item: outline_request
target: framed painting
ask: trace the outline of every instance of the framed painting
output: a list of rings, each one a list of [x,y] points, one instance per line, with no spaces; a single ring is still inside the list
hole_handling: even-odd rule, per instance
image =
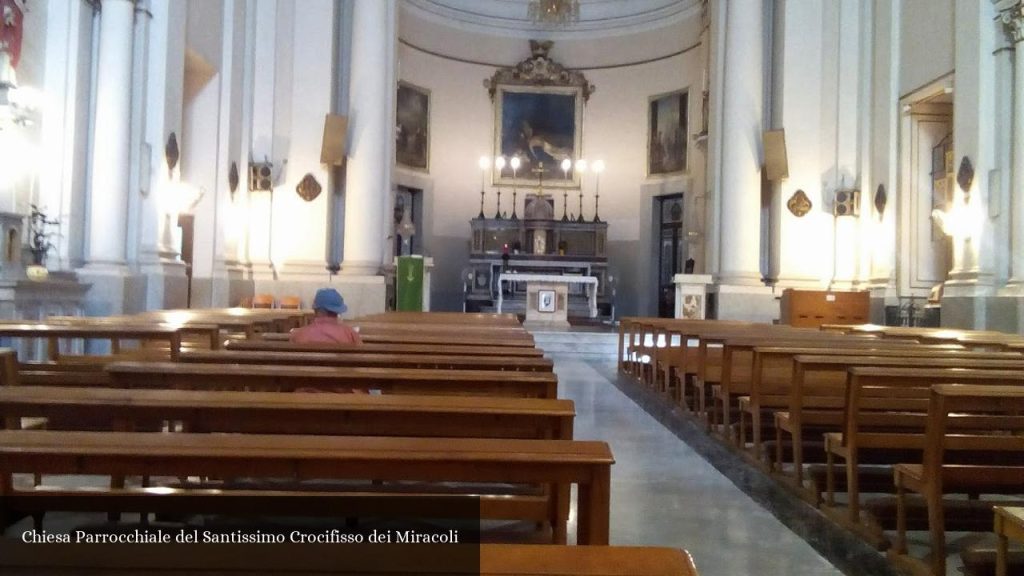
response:
[[[508,161],[502,170],[494,169],[493,180],[494,185],[541,186],[552,188],[579,187],[580,177],[574,170],[562,171],[561,164],[565,158],[573,162],[581,156],[583,92],[580,86],[529,86],[499,85],[495,92],[495,131],[494,156],[519,157],[520,163],[518,170],[513,171]]]
[[[429,91],[405,82],[399,82],[396,101],[396,162],[400,165],[418,170],[429,171],[429,124],[430,96]]]
[[[654,96],[649,99],[648,110],[649,127],[648,148],[648,176],[661,176],[686,172],[687,167],[688,125],[688,92],[683,90]]]

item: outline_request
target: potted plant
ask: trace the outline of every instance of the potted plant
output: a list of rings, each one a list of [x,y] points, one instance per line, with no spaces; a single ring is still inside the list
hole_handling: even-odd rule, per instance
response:
[[[49,274],[45,265],[49,253],[55,246],[51,240],[57,233],[52,230],[53,226],[59,225],[59,220],[51,219],[36,205],[32,203],[29,225],[29,249],[32,255],[32,265],[25,269],[30,279],[39,280],[45,279]]]

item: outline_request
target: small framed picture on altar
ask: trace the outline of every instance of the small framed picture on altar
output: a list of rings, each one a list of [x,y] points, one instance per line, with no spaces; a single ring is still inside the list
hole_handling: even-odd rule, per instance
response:
[[[555,313],[555,290],[538,290],[538,312],[545,313]]]

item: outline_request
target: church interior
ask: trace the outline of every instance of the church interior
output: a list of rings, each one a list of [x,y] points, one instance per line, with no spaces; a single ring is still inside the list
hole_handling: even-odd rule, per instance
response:
[[[1024,0],[0,0],[0,573],[22,575],[237,574],[742,575],[1010,575],[1024,572],[1024,57]]]

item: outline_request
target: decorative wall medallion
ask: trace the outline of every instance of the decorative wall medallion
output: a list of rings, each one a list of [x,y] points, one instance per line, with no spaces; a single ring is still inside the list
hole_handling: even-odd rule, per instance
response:
[[[874,205],[879,216],[883,216],[887,201],[887,193],[884,184],[879,183],[874,198]]]
[[[233,160],[229,169],[228,179],[229,189],[233,198],[239,184],[239,175],[237,163]]]
[[[165,158],[167,162],[169,170],[174,170],[180,158],[180,153],[176,136],[174,132],[171,132],[165,145]]]
[[[308,202],[313,200],[318,197],[322,189],[320,185],[311,173],[307,173],[295,188],[299,196],[304,200]]]
[[[798,189],[787,202],[787,207],[793,215],[799,218],[805,216],[811,209],[813,205],[808,197],[802,189]]]
[[[972,164],[968,157],[964,155],[957,173],[957,183],[964,192],[969,192],[974,176],[974,169]]]

